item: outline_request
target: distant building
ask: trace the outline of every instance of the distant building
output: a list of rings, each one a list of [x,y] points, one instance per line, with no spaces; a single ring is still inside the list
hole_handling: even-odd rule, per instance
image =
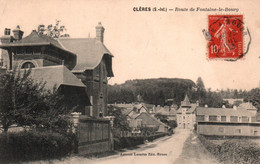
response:
[[[190,103],[188,96],[186,95],[184,99],[181,103],[181,105],[179,109],[177,111],[177,126],[182,129],[194,129],[194,125],[196,124],[196,118],[195,111],[198,106],[198,103]]]
[[[157,129],[157,132],[167,133],[169,128],[170,128],[169,126],[163,123],[159,120],[154,117],[148,113],[141,113],[134,119],[140,122],[140,124],[136,126],[143,127],[145,127]]]
[[[258,113],[257,112],[257,108],[254,106],[253,105],[251,102],[244,102],[246,103],[241,103],[238,107],[238,108],[242,108],[247,110],[253,113],[254,114]]]
[[[162,107],[154,113],[157,114],[162,114],[160,115],[166,116],[168,121],[172,120],[177,121],[177,115],[176,117],[177,113],[177,105],[173,105],[169,106],[166,106]]]
[[[167,132],[170,127],[154,117],[154,116],[149,113],[146,107],[143,103],[136,103],[138,104],[132,103],[134,104],[116,104],[115,106],[122,108],[122,114],[126,116],[130,127],[134,130],[135,130],[146,127],[151,128],[157,129],[159,133],[160,132]]]
[[[236,103],[243,103],[244,99],[243,98],[239,98],[235,99],[229,98],[231,99],[223,99],[223,100],[228,102],[230,105],[234,105]]]
[[[210,108],[198,107],[196,111],[197,127],[197,133],[199,134],[213,136],[260,136],[260,122],[256,122],[256,115],[252,112],[246,109],[242,108]]]

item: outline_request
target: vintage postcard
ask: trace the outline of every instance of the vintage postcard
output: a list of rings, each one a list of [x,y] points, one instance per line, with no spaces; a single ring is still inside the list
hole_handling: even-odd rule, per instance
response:
[[[105,163],[142,164],[177,164],[260,163],[260,4],[259,0],[195,0],[101,0],[97,1],[89,0],[0,0],[0,163],[86,163],[101,164]]]

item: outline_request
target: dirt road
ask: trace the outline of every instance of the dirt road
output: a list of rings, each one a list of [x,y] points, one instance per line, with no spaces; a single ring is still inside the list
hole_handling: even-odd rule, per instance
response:
[[[131,150],[126,149],[122,151],[118,152],[114,155],[109,156],[100,158],[96,158],[72,157],[66,158],[62,160],[57,160],[37,162],[38,163],[73,164],[119,164],[183,164],[187,163],[192,164],[203,164],[210,163],[216,164],[216,162],[212,156],[210,156],[201,144],[194,137],[193,133],[189,130],[182,130],[176,129],[175,133],[171,136],[167,136],[145,144],[139,146],[137,149]]]

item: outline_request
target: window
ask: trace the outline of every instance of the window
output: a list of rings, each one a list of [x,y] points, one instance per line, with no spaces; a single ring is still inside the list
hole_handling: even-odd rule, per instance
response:
[[[210,115],[209,117],[209,121],[217,121],[217,116]]]
[[[197,121],[205,121],[205,119],[204,115],[197,115],[196,119],[197,117]]]
[[[221,116],[221,121],[226,121],[226,116]]]
[[[249,118],[246,116],[242,116],[242,122],[249,122]]]
[[[33,63],[29,62],[25,62],[22,66],[21,68],[23,69],[28,68],[35,68],[35,65]]]
[[[241,134],[241,129],[235,129],[235,133],[237,134]]]
[[[220,132],[224,132],[224,127],[219,127],[218,131]]]
[[[230,121],[233,122],[238,122],[238,117],[236,116],[230,116]]]

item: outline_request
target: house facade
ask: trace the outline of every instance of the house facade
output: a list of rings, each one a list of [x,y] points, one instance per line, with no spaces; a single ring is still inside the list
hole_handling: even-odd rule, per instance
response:
[[[103,43],[104,39],[104,33],[105,29],[100,22],[96,27],[96,38],[61,38],[55,39],[40,33],[34,30],[27,36],[23,38],[23,32],[18,25],[13,31],[13,37],[10,29],[5,29],[4,34],[1,38],[1,43],[0,48],[2,49],[1,56],[1,66],[7,69],[11,70],[16,67],[20,69],[29,68],[40,70],[40,69],[48,71],[54,69],[46,69],[49,67],[61,66],[66,70],[66,75],[61,77],[67,81],[72,75],[75,83],[81,83],[84,87],[84,91],[87,98],[84,100],[86,105],[79,110],[82,114],[99,118],[103,117],[107,115],[107,88],[108,78],[113,77],[112,64],[112,58],[113,56]],[[36,78],[45,80],[50,83],[54,79],[46,77],[45,78],[43,73],[42,76],[38,74]],[[69,73],[71,76],[67,76]]]
[[[194,129],[194,125],[196,124],[196,117],[195,113],[197,106],[198,108],[198,103],[190,103],[188,96],[186,95],[183,101],[182,100],[180,108],[177,111],[177,124],[178,128],[185,129]]]
[[[196,109],[197,127],[197,133],[202,135],[213,136],[252,136],[259,137],[260,135],[260,122],[257,122],[255,118],[256,115],[249,110],[242,108],[208,108],[200,107]]]
[[[90,116],[99,117],[107,116],[107,103],[108,99],[107,94],[108,79],[114,76],[112,68],[112,60],[113,56],[111,52],[108,50],[104,44],[104,33],[105,29],[100,22],[96,27],[96,38],[59,38],[58,41],[67,49],[77,54],[77,65],[73,68],[72,72],[87,86],[86,91],[90,99],[92,106],[87,106],[85,110],[85,114]]]

